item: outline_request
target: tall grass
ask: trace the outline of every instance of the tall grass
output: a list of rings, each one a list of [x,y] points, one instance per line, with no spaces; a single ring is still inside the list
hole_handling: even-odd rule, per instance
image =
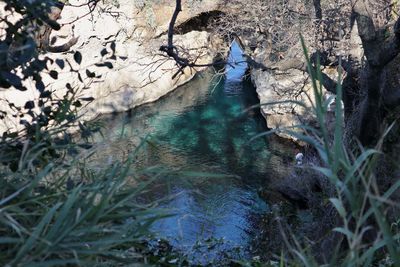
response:
[[[167,216],[164,212],[140,203],[137,199],[154,179],[143,180],[140,176],[146,173],[135,171],[133,158],[135,151],[125,161],[113,163],[98,170],[92,169],[84,163],[82,158],[62,164],[52,162],[38,169],[22,168],[15,172],[6,167],[0,168],[0,266],[113,266],[137,263],[157,263],[167,261],[172,252],[165,256],[152,254],[147,241],[151,238],[149,227],[156,219]],[[27,157],[22,160],[32,160]]]
[[[153,179],[145,180],[141,177],[157,177],[153,170],[143,173],[134,168],[135,151],[124,161],[113,163],[102,168],[93,169],[84,163],[85,159],[64,161],[54,160],[42,161],[40,165],[32,164],[40,153],[36,152],[41,147],[46,148],[46,144],[41,143],[32,148],[24,147],[18,161],[18,168],[12,170],[6,166],[0,168],[0,266],[122,266],[135,263],[177,265],[185,263],[185,259],[168,250],[163,254],[153,254],[148,240],[152,238],[148,228],[155,220],[169,215],[148,205],[141,204],[138,199]],[[327,178],[335,190],[335,195],[330,197],[329,201],[340,218],[340,223],[331,230],[340,235],[336,252],[330,261],[328,266],[368,266],[382,264],[400,266],[400,220],[390,221],[387,215],[388,209],[394,207],[399,208],[397,203],[393,203],[391,196],[400,189],[400,180],[381,193],[375,172],[386,134],[390,131],[390,126],[374,148],[364,148],[360,146],[352,150],[344,145],[343,122],[343,111],[340,104],[336,105],[335,115],[336,119],[333,132],[326,125],[329,100],[324,100],[320,65],[312,66],[304,41],[302,40],[312,84],[314,96],[312,108],[320,127],[315,129],[305,125],[297,126],[310,134],[301,134],[290,129],[284,131],[313,146],[321,159],[321,165],[311,167]],[[293,237],[291,242],[287,239],[288,253],[282,253],[281,260],[273,266],[318,266],[318,261],[310,250],[304,247]],[[341,103],[342,87],[338,82],[335,103]],[[265,264],[254,262],[255,267]]]
[[[336,100],[335,114],[336,118],[333,132],[329,130],[326,124],[328,105],[331,99],[324,100],[321,70],[319,63],[312,65],[303,38],[302,43],[314,94],[312,108],[319,125],[318,130],[304,125],[297,126],[310,134],[300,134],[290,129],[284,130],[298,139],[310,144],[318,153],[321,164],[312,168],[328,178],[335,190],[335,195],[330,197],[329,202],[340,218],[340,222],[332,231],[338,233],[342,237],[338,239],[336,251],[328,265],[333,266],[369,266],[381,264],[395,266],[400,266],[400,233],[396,226],[399,221],[389,222],[388,212],[389,208],[399,208],[398,204],[390,200],[392,196],[400,187],[400,181],[395,182],[390,188],[382,193],[377,182],[376,171],[378,160],[382,153],[382,147],[385,137],[392,127],[389,127],[374,148],[365,148],[360,145],[354,149],[344,146],[343,119],[342,100],[341,73],[339,72]],[[286,260],[282,260],[281,264],[305,266],[318,266],[317,260],[309,249],[305,248],[298,242],[287,242],[290,254]],[[296,236],[291,239],[296,240]]]

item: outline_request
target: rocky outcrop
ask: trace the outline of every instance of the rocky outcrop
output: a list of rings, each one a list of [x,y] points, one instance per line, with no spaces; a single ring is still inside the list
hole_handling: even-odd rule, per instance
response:
[[[267,71],[257,70],[251,70],[251,77],[256,88],[261,104],[261,112],[266,119],[268,128],[272,129],[285,128],[297,132],[301,130],[293,127],[303,124],[309,125],[315,123],[315,118],[313,114],[310,110],[311,104],[311,100],[313,97],[313,91],[310,85],[307,85],[307,76],[303,72],[296,70],[292,70],[285,73],[277,74],[273,74]],[[282,137],[298,140],[294,136],[288,134],[283,131],[278,131],[277,134]],[[307,107],[297,104],[297,102],[303,102]]]
[[[79,88],[79,97],[94,98],[93,102],[81,109],[82,119],[90,120],[100,114],[126,111],[143,104],[155,101],[164,95],[193,78],[196,72],[205,68],[187,69],[172,80],[178,70],[174,61],[167,58],[159,52],[159,47],[167,42],[167,30],[175,5],[175,1],[136,1],[124,0],[99,2],[94,11],[81,0],[71,0],[62,10],[61,17],[58,21],[62,26],[59,31],[53,31],[50,37],[51,45],[55,47],[65,44],[68,40],[79,38],[69,53],[65,53],[60,57],[71,64],[72,72],[68,67],[62,68],[54,62],[48,69],[58,71],[57,81],[48,76],[45,80],[46,87],[61,96],[66,92],[66,82],[74,88]],[[224,1],[199,0],[183,1],[183,8],[178,17],[174,39],[174,44],[181,47],[188,53],[185,57],[197,58],[197,64],[210,63],[223,44],[222,40],[214,40],[207,31],[206,25],[211,17],[235,11],[219,4]],[[302,101],[310,108],[311,104],[309,96],[313,98],[311,87],[306,85],[307,77],[303,72],[296,70],[275,74],[254,68],[251,73],[261,103],[288,101]],[[262,112],[266,119],[269,128],[290,127],[301,124],[310,124],[315,120],[308,109],[289,102],[272,105],[262,105]],[[0,108],[12,114],[12,110],[7,110],[9,101],[22,108],[27,100],[38,99],[39,93],[32,85],[27,92],[12,90],[0,91]],[[11,117],[5,119],[0,127],[0,133],[9,128],[16,128],[20,125],[17,119]],[[81,65],[75,64],[74,51],[79,51],[83,59]],[[257,62],[263,62],[263,51],[255,50],[255,58]],[[110,62],[113,66],[112,70],[106,66],[98,66],[98,63]],[[53,59],[59,58],[60,54],[45,54]],[[277,134],[286,137],[290,136],[282,132]]]
[[[166,43],[166,35],[169,21],[174,8],[174,1],[132,1],[128,0],[110,1],[100,1],[93,11],[90,5],[85,5],[85,1],[72,0],[62,10],[61,17],[58,21],[62,26],[61,30],[53,31],[50,38],[54,46],[64,43],[72,37],[80,37],[71,52],[61,55],[61,59],[65,60],[74,71],[66,67],[61,68],[56,62],[48,68],[58,72],[58,79],[54,80],[50,77],[44,77],[46,87],[61,96],[66,92],[66,83],[70,83],[73,88],[79,88],[79,97],[93,97],[94,101],[82,108],[81,113],[84,119],[91,119],[100,114],[125,111],[146,103],[154,101],[193,78],[196,72],[205,68],[187,69],[172,79],[178,70],[175,66],[175,62],[162,55],[158,50],[161,45]],[[215,55],[212,49],[210,34],[205,31],[189,31],[184,34],[175,36],[175,45],[182,47],[191,56],[197,58],[197,64],[211,63]],[[7,101],[22,107],[28,100],[37,99],[39,95],[33,84],[24,92],[13,90],[0,91],[0,105],[3,110],[11,112],[8,108]],[[218,1],[206,1],[194,0],[184,6],[176,25],[181,24],[193,17],[218,9]],[[9,128],[18,128],[19,122],[12,118],[7,118],[0,127],[0,133]],[[80,65],[76,64],[74,57],[74,51],[79,51],[83,59]],[[60,58],[60,54],[53,54],[49,53],[43,56],[48,56],[54,59]],[[112,66],[108,63],[100,65],[105,62],[110,62]]]
[[[307,72],[294,68],[282,71],[276,70],[272,71],[258,68],[251,68],[251,78],[257,92],[261,105],[261,111],[267,122],[268,128],[276,130],[276,134],[282,137],[291,139],[295,141],[299,141],[294,134],[289,134],[284,130],[288,130],[295,133],[304,133],[303,129],[297,127],[303,125],[319,128],[313,107],[315,107],[315,95],[310,78]],[[334,110],[335,102],[331,93],[323,88],[323,96],[325,100],[329,102],[325,119],[325,125],[328,129],[328,132],[333,132],[335,119]],[[264,65],[264,51],[257,49],[254,54],[256,61]],[[324,72],[327,76],[337,79],[338,74],[336,70],[327,68]]]

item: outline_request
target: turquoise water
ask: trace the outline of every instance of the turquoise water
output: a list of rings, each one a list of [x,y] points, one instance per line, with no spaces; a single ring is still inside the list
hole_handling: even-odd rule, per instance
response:
[[[265,122],[258,109],[244,110],[259,103],[254,88],[249,82],[243,80],[247,66],[243,64],[237,64],[234,68],[227,65],[224,75],[215,77],[211,72],[203,73],[193,81],[153,104],[144,106],[134,110],[128,115],[119,115],[107,120],[108,138],[111,142],[118,137],[112,146],[116,154],[128,153],[143,140],[147,140],[143,153],[139,158],[141,166],[162,166],[172,172],[165,175],[151,187],[145,201],[158,201],[161,207],[171,211],[174,215],[156,222],[152,229],[160,238],[166,239],[177,249],[195,257],[203,263],[239,248],[240,253],[234,252],[239,257],[250,257],[254,239],[258,232],[257,221],[262,213],[268,212],[268,206],[258,195],[257,191],[264,184],[271,169],[271,154],[268,150],[267,140],[263,137],[249,143],[252,137],[266,130]],[[231,51],[231,61],[241,61],[241,51],[237,45],[233,43]],[[225,174],[221,178],[212,174]]]

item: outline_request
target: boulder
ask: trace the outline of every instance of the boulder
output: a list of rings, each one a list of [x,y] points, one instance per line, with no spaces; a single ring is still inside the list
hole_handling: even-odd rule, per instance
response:
[[[314,114],[310,111],[312,100],[314,96],[311,85],[307,84],[307,74],[297,70],[291,70],[280,74],[259,70],[251,70],[251,77],[254,84],[261,103],[261,111],[267,122],[267,127],[271,129],[277,129],[282,128],[289,129],[296,132],[301,132],[300,128],[292,128],[301,124],[311,125],[315,125],[315,119]],[[297,141],[297,138],[282,131],[278,131],[277,134],[282,137],[292,139]],[[306,107],[297,104],[296,102],[303,102]]]
[[[297,69],[290,69],[286,71],[272,71],[257,69],[251,69],[251,78],[257,92],[261,105],[261,112],[265,118],[269,129],[278,129],[276,135],[293,140],[301,144],[300,140],[293,134],[289,134],[284,130],[289,130],[295,133],[304,133],[304,130],[297,126],[303,125],[315,128],[319,128],[320,126],[317,121],[314,109],[315,105],[315,94],[308,73]],[[329,133],[333,134],[335,125],[335,104],[334,96],[323,87],[323,99],[328,102],[325,120],[325,127],[327,127]],[[336,68],[328,68],[323,72],[335,80],[338,75]]]

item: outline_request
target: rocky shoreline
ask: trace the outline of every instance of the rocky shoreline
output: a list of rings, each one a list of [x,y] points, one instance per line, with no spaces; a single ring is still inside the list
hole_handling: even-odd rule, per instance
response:
[[[197,72],[207,67],[186,68],[181,73],[174,60],[159,52],[159,47],[167,42],[167,31],[169,22],[176,3],[167,1],[153,2],[136,2],[121,0],[117,4],[105,3],[100,4],[92,11],[78,0],[73,0],[63,8],[59,22],[62,27],[59,31],[53,31],[50,38],[55,46],[62,44],[72,37],[79,37],[77,42],[70,51],[62,54],[47,53],[42,56],[53,58],[55,62],[47,69],[58,72],[56,80],[46,75],[43,80],[47,90],[54,92],[60,99],[67,92],[66,84],[75,89],[79,97],[94,100],[80,109],[81,120],[91,120],[102,114],[124,112],[144,104],[153,102],[191,80]],[[301,71],[293,70],[282,73],[275,73],[250,67],[251,78],[260,100],[262,113],[266,120],[268,128],[273,129],[291,127],[301,124],[312,124],[314,119],[309,110],[291,101],[304,102],[308,108],[313,97],[311,87],[307,82],[307,75]],[[190,57],[195,58],[197,64],[209,64],[229,46],[226,40],[212,36],[209,24],[212,16],[236,11],[223,6],[221,1],[194,1],[194,3],[185,3],[176,23],[177,31],[174,37],[176,45]],[[40,92],[36,89],[32,81],[26,81],[28,91],[4,90],[0,92],[0,107],[11,116],[14,112],[7,103],[23,108],[27,101],[39,99]],[[0,131],[20,129],[19,118],[7,116],[0,126]],[[261,64],[266,64],[265,50],[257,47],[251,54],[254,59]],[[57,64],[57,57],[69,63],[73,71]],[[279,136],[297,141],[294,137],[277,130]],[[82,63],[78,64],[73,60],[77,51],[81,55]],[[241,37],[245,43],[252,43],[245,37]],[[263,105],[270,102],[280,103],[272,105]]]
[[[50,38],[55,46],[63,43],[72,37],[79,37],[77,42],[68,52],[61,54],[44,53],[43,57],[53,58],[53,64],[47,67],[50,71],[57,71],[57,80],[50,76],[44,76],[43,80],[46,90],[52,91],[61,98],[67,91],[66,84],[78,92],[78,97],[94,100],[80,109],[81,120],[90,120],[101,114],[120,112],[126,111],[138,106],[155,101],[180,86],[191,80],[197,72],[207,68],[186,69],[181,73],[173,60],[165,56],[159,51],[159,47],[167,41],[167,31],[169,20],[174,8],[174,2],[157,3],[147,2],[142,5],[134,1],[120,0],[117,4],[99,3],[94,10],[90,12],[90,7],[83,5],[82,1],[72,0],[62,10],[61,17],[57,22],[63,27],[58,31],[53,31]],[[38,101],[40,93],[32,81],[26,81],[26,91],[10,90],[4,90],[0,92],[0,108],[9,115],[3,120],[0,126],[0,132],[11,131],[20,129],[19,118],[11,116],[15,112],[10,108],[8,102],[22,109],[27,101]],[[205,31],[192,31],[175,36],[175,44],[188,52],[187,56],[196,57],[197,63],[202,64],[211,64],[216,55],[211,44],[211,38],[209,33]],[[181,23],[202,13],[215,9],[217,4],[212,1],[207,1],[201,5],[187,5],[178,21]],[[63,64],[57,64],[59,58],[70,64],[70,70]],[[79,65],[75,59],[76,53],[80,53]]]

